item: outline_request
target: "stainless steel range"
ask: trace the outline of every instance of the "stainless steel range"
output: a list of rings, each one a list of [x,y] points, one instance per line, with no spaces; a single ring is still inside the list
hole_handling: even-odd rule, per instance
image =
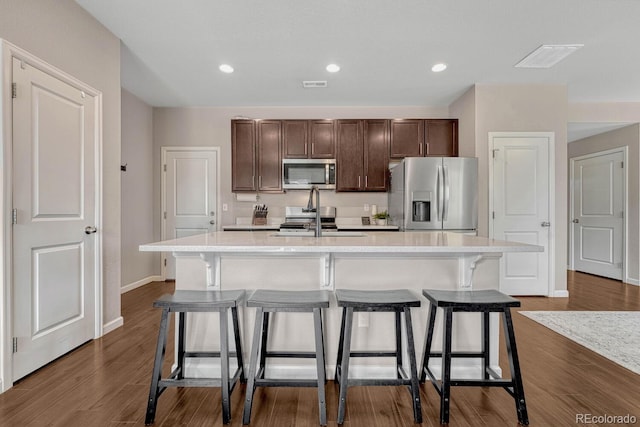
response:
[[[307,211],[307,209],[302,207],[285,207],[285,222],[280,225],[280,231],[289,231],[293,232],[298,231],[304,231],[313,230],[315,226],[315,220],[316,216],[315,209],[312,211]],[[336,207],[321,207],[320,210],[321,224],[321,228],[326,230],[337,229],[335,221],[336,217]]]

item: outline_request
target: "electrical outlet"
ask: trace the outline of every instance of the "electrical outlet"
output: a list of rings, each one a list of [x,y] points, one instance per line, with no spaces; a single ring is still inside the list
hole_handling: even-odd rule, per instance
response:
[[[228,211],[228,204],[224,203],[222,205],[222,209],[224,212]]]
[[[370,208],[369,204],[364,204],[364,210],[365,212],[369,212]]]
[[[369,327],[370,313],[365,312],[361,312],[359,313],[358,314],[358,327],[364,328]]]

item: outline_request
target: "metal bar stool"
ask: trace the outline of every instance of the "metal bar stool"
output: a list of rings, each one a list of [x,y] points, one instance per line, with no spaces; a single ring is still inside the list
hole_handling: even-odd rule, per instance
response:
[[[146,415],[145,424],[148,425],[154,422],[157,403],[159,396],[169,387],[221,387],[223,424],[227,424],[231,421],[230,396],[238,381],[245,382],[243,358],[238,322],[237,307],[244,297],[244,290],[214,291],[200,291],[178,290],[172,295],[164,295],[153,303],[154,308],[162,308],[162,313]],[[186,312],[220,312],[220,352],[193,352],[185,350]],[[185,378],[185,362],[187,358],[221,358],[221,378]],[[179,313],[178,322],[177,351],[176,367],[166,379],[161,378],[161,372],[164,359],[168,330],[168,319],[171,312]],[[228,312],[231,311],[235,344],[235,352],[230,352],[228,342]],[[237,357],[237,368],[231,377],[229,369],[229,357]]]
[[[345,415],[347,390],[349,386],[364,386],[407,385],[411,395],[415,422],[422,423],[422,417],[412,324],[410,311],[410,307],[420,307],[421,303],[419,298],[413,295],[409,290],[405,289],[374,291],[365,291],[341,289],[335,291],[338,306],[343,308],[335,378],[340,386],[337,424],[343,424]],[[351,338],[354,312],[395,312],[395,351],[351,351]],[[350,357],[392,357],[396,359],[397,379],[375,379],[349,378],[349,367]],[[401,313],[404,313],[410,372],[406,374],[403,364],[401,329]]]
[[[322,308],[329,308],[329,295],[327,291],[296,291],[256,290],[247,300],[247,307],[257,307],[249,373],[244,409],[243,424],[249,424],[250,420],[254,393],[256,387],[317,387],[320,425],[327,425],[325,392],[326,374],[322,314]],[[267,346],[267,341],[270,318],[270,313],[276,312],[313,312],[315,336],[315,352],[289,351],[268,351]],[[317,380],[299,379],[281,379],[265,378],[266,361],[268,357],[275,358],[316,358]]]
[[[521,306],[519,301],[496,290],[461,291],[424,290],[423,295],[431,302],[424,350],[420,381],[424,384],[427,374],[441,398],[440,411],[440,422],[444,424],[449,422],[450,386],[484,386],[502,387],[514,398],[519,422],[524,425],[529,424],[512,320],[509,308]],[[482,349],[478,352],[452,352],[452,312],[482,312]],[[491,368],[489,359],[490,337],[489,325],[491,312],[498,312],[502,314],[506,345],[511,374],[511,379],[503,379]],[[469,380],[451,379],[451,360],[453,358],[480,358],[482,362],[482,371],[483,379]],[[444,321],[443,348],[442,352],[431,352],[437,307],[444,309]],[[442,380],[438,382],[428,365],[430,357],[442,357]]]

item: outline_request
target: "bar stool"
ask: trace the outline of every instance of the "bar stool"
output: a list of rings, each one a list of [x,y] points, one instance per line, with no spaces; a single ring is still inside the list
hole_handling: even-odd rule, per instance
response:
[[[251,353],[251,359],[244,407],[243,424],[249,424],[250,420],[254,393],[256,387],[317,387],[320,425],[327,425],[325,389],[326,376],[322,315],[322,308],[329,308],[329,295],[327,291],[290,291],[268,290],[258,289],[247,300],[247,307],[257,307]],[[270,313],[277,312],[313,312],[315,336],[315,352],[291,351],[269,351],[267,347],[270,319]],[[266,364],[266,358],[316,358],[317,380],[299,379],[283,379],[265,378]]]
[[[502,387],[514,398],[519,422],[524,425],[529,424],[512,320],[509,308],[521,306],[519,301],[496,290],[462,291],[423,290],[423,295],[431,302],[423,358],[420,381],[424,384],[427,374],[441,398],[440,407],[440,422],[444,424],[449,422],[450,386],[485,386]],[[480,352],[452,352],[452,312],[482,312],[482,348]],[[502,379],[490,366],[489,356],[490,342],[490,312],[498,312],[502,314],[506,345],[511,374],[511,379]],[[480,358],[482,362],[482,371],[483,379],[471,380],[451,379],[451,360],[451,358]],[[431,348],[437,307],[444,309],[443,336],[443,352],[432,352]],[[442,378],[439,383],[428,366],[430,357],[442,357]]]
[[[157,403],[159,397],[167,387],[221,387],[223,424],[227,424],[231,421],[230,396],[238,381],[245,382],[243,358],[238,322],[237,308],[244,296],[244,290],[214,291],[202,291],[176,290],[173,295],[164,295],[153,303],[154,308],[162,308],[162,313],[156,351],[145,422],[146,426],[154,422]],[[220,312],[220,352],[193,352],[185,350],[186,312]],[[179,313],[178,322],[177,350],[176,367],[167,378],[161,379],[161,372],[164,359],[168,330],[168,320],[170,312]],[[185,362],[187,358],[221,358],[221,378],[185,378]],[[230,352],[228,342],[228,315],[230,309],[235,343],[235,352]],[[229,357],[237,357],[237,369],[231,377],[229,369]]]
[[[343,308],[335,377],[340,386],[337,424],[343,424],[345,415],[347,390],[349,386],[364,386],[407,385],[411,394],[415,423],[422,423],[422,417],[415,352],[410,307],[421,307],[420,299],[416,297],[407,289],[368,291],[341,289],[335,291],[338,306]],[[395,312],[395,351],[351,351],[351,340],[354,312]],[[350,357],[392,357],[396,359],[396,367],[397,379],[377,379],[349,378],[349,367]],[[401,332],[401,313],[404,313],[410,373],[406,373],[403,366],[403,360]]]

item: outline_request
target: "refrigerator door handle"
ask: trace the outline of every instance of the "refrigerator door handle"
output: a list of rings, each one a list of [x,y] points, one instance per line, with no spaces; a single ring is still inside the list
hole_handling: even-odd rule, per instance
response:
[[[449,182],[448,167],[443,165],[443,177],[444,197],[444,201],[442,209],[442,220],[446,222],[448,215],[448,208],[450,196],[450,189]]]
[[[444,178],[442,174],[442,167],[437,165],[437,180],[436,187],[437,197],[436,214],[438,222],[442,221],[443,208],[444,202]]]

